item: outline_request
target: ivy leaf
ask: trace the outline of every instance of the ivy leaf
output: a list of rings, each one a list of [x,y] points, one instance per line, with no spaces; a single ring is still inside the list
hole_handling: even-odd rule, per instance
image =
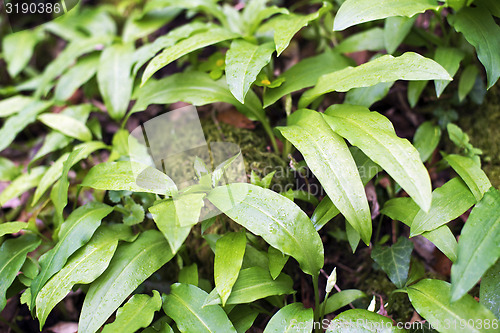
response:
[[[74,285],[81,284],[88,284],[92,282],[102,274],[108,266],[110,261],[113,256],[118,245],[118,240],[124,240],[131,241],[134,237],[130,229],[123,225],[115,224],[117,225],[102,226],[98,228],[88,243],[73,254],[69,259],[65,266],[50,279],[43,287],[36,298],[36,307],[37,317],[40,322],[40,329],[42,328],[50,312],[71,290]]]
[[[458,245],[458,260],[452,265],[451,274],[451,301],[454,302],[458,300],[465,294],[478,282],[481,277],[500,257],[500,192],[492,187],[476,205],[472,210],[462,230]]]
[[[500,283],[500,260],[498,260],[496,264],[491,267],[482,277],[480,287],[480,303],[482,304],[495,314],[496,317],[500,319],[500,289],[497,287]]]
[[[246,244],[246,235],[242,232],[232,233],[227,233],[216,242],[214,266],[214,276],[216,289],[221,298],[223,307],[226,303],[226,302],[237,279],[242,265]]]
[[[296,302],[285,306],[278,311],[269,321],[264,330],[264,333],[275,333],[282,332],[299,331],[295,326],[300,324],[300,331],[304,332],[312,330],[313,326],[314,314],[312,308],[304,308],[303,304],[299,302]]]
[[[137,239],[133,242],[128,244],[122,244],[118,247],[114,256],[105,272],[96,280],[91,284],[86,296],[84,302],[78,325],[79,332],[84,333],[93,333],[99,329],[120,305],[142,282],[159,269],[166,263],[172,259],[173,254],[170,250],[167,242],[161,234],[161,233],[155,230],[148,230],[141,233]]]
[[[141,328],[146,327],[150,324],[154,317],[155,312],[161,309],[162,305],[162,300],[158,291],[154,290],[152,298],[148,295],[140,294],[133,295],[127,302],[127,303],[117,310],[116,318],[114,322],[106,325],[102,331],[102,333],[124,332],[134,332]]]
[[[235,39],[232,43],[226,55],[226,70],[227,82],[230,90],[234,97],[240,102],[244,104],[245,97],[252,83],[256,80],[257,76],[264,66],[268,65],[275,48],[274,43],[271,42],[260,45],[256,45],[248,42],[242,39]]]
[[[422,13],[429,9],[436,10],[440,7],[436,0],[380,0],[376,2],[369,0],[347,0],[342,4],[335,17],[334,26],[334,30],[340,31],[352,26],[362,23],[394,16],[401,16],[412,17],[417,14]]]
[[[478,164],[471,158],[458,155],[452,154],[444,157],[444,158],[457,173],[467,185],[477,201],[481,200],[483,196],[492,186],[488,178],[484,172]]]
[[[371,256],[374,261],[386,272],[392,282],[399,288],[404,287],[408,277],[411,254],[413,250],[413,243],[404,237],[400,237],[396,243],[389,247],[382,247],[377,245],[372,251]]]
[[[2,206],[10,200],[19,196],[30,189],[37,186],[42,178],[47,168],[43,166],[38,167],[34,168],[28,173],[24,173],[19,176],[11,182],[11,184],[0,193],[0,205]]]
[[[175,321],[180,332],[200,332],[198,333],[231,332],[236,333],[236,331],[223,309],[218,305],[203,306],[208,294],[194,285],[177,283],[171,286],[171,293],[164,298],[163,309],[167,315]]]
[[[302,96],[299,102],[299,108],[304,108],[318,97],[331,91],[346,92],[353,88],[368,87],[383,82],[393,82],[397,80],[452,80],[447,71],[433,60],[424,57],[418,54],[411,52],[407,52],[397,58],[390,55],[385,55],[356,67],[349,67],[320,77],[315,87],[305,92]]]
[[[294,203],[278,193],[257,186],[244,183],[236,183],[225,186],[217,187],[209,193],[208,200],[233,220],[253,233],[262,237],[267,243],[286,254],[290,255],[298,261],[303,271],[313,276],[317,274],[323,265],[323,246],[320,238],[306,214]],[[235,198],[240,199],[235,203]]]
[[[416,311],[434,327],[439,328],[439,332],[448,333],[456,332],[458,325],[463,324],[462,328],[472,333],[485,332],[491,332],[491,328],[485,328],[484,325],[473,325],[480,321],[484,323],[487,320],[492,321],[497,320],[493,314],[486,308],[482,305],[474,300],[472,296],[466,295],[456,302],[450,303],[451,290],[451,285],[444,281],[432,279],[425,279],[407,288],[408,295],[412,304]],[[457,327],[448,324],[457,321]]]
[[[8,287],[12,284],[24,263],[28,253],[36,249],[41,242],[42,241],[32,234],[26,234],[17,238],[9,239],[3,242],[0,248],[0,310],[3,310],[7,301],[6,298],[6,294]]]

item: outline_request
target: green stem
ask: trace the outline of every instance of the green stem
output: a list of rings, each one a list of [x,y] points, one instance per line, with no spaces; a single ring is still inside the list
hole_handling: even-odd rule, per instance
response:
[[[321,306],[321,310],[319,315],[320,321],[321,324],[323,321],[324,315],[325,315],[327,299],[329,295],[329,293],[326,293],[324,299],[324,300]]]
[[[312,277],[313,281],[313,285],[315,297],[315,301],[314,318],[314,323],[318,322],[319,318],[320,311],[319,294],[319,288],[318,284],[319,280],[319,273]],[[320,333],[320,329],[314,325],[316,333]]]

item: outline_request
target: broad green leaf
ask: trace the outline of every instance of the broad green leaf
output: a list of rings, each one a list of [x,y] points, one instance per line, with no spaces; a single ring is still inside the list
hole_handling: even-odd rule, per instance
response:
[[[486,271],[497,262],[500,257],[500,192],[492,187],[476,205],[472,210],[462,230],[458,245],[458,260],[452,265],[451,272],[451,301],[453,302],[458,300],[472,288]]]
[[[0,136],[2,140],[0,144],[0,151],[1,151],[8,147],[20,132],[27,126],[35,121],[38,114],[44,111],[54,103],[47,101],[40,101],[36,100],[29,104],[20,111],[7,119],[0,130]]]
[[[405,237],[400,237],[396,243],[389,247],[375,246],[371,254],[372,259],[381,267],[384,272],[386,272],[392,282],[399,288],[404,287],[408,277],[411,254],[413,250],[413,243]]]
[[[6,117],[16,113],[22,110],[32,102],[33,102],[33,98],[22,95],[16,95],[11,97],[0,100],[0,117]]]
[[[174,204],[176,212],[177,220],[177,224],[182,227],[189,227],[195,225],[199,221],[201,209],[203,208],[204,204],[205,193],[186,193],[174,198]]]
[[[207,293],[195,286],[187,284],[181,284],[177,283],[171,286],[171,293],[164,298],[163,309],[167,315],[175,321],[180,332],[216,333],[221,332],[236,332],[236,331],[223,309],[218,305],[203,306],[205,300],[208,295]]]
[[[52,186],[62,175],[65,161],[67,160],[70,154],[69,153],[65,153],[57,160],[48,169],[44,174],[42,179],[40,181],[35,192],[32,205],[34,206],[50,186]],[[83,159],[87,158],[90,154],[97,150],[106,148],[106,146],[103,142],[99,141],[91,141],[93,142],[84,143],[80,145],[76,146],[74,150],[78,150],[78,153],[74,156],[72,161],[69,166],[70,168],[77,163]]]
[[[0,193],[0,205],[2,206],[8,201],[19,196],[30,189],[37,186],[45,173],[46,167],[42,166],[34,168],[28,173],[24,173],[12,181],[11,184]]]
[[[500,290],[498,287],[500,283],[500,260],[498,260],[496,264],[491,267],[482,277],[480,287],[480,303],[490,310],[499,320],[500,318]]]
[[[96,280],[91,284],[86,296],[84,302],[78,325],[79,333],[94,333],[102,326],[111,315],[133,291],[151,275],[159,269],[173,257],[167,242],[161,234],[161,233],[155,230],[148,230],[141,233],[139,237],[133,242],[119,245],[106,271]]]
[[[348,290],[343,290],[330,296],[326,301],[325,314],[329,314],[336,311],[354,301],[358,299],[368,297],[365,293],[359,290],[353,289],[346,289]]]
[[[279,276],[286,263],[288,260],[289,256],[285,255],[280,251],[271,246],[269,246],[268,250],[269,266],[269,270],[272,278],[275,279]]]
[[[376,27],[371,29],[360,32],[349,37],[342,41],[339,45],[335,47],[334,51],[341,53],[351,53],[361,51],[379,51],[384,49],[384,30],[380,28]]]
[[[138,39],[145,37],[150,34],[155,32],[175,18],[182,10],[178,8],[163,8],[165,9],[154,10],[147,12],[140,10],[136,10],[129,15],[123,27],[122,37],[124,42],[133,42]]]
[[[175,207],[173,200],[168,200],[156,204],[150,207],[149,210],[158,228],[163,234],[167,240],[174,255],[182,245],[189,234],[192,226],[191,225],[184,227],[179,225]]]
[[[294,203],[280,194],[257,186],[244,183],[236,183],[215,188],[208,196],[209,201],[236,222],[255,234],[260,236],[273,247],[295,258],[299,263],[303,271],[313,276],[318,274],[320,269],[323,265],[323,246],[320,238],[306,214]],[[235,206],[231,202],[234,197],[239,198],[244,196],[244,199]]]
[[[314,314],[312,308],[304,308],[302,303],[297,302],[285,306],[278,311],[270,320],[264,329],[264,333],[273,333],[296,332],[302,332],[311,331],[313,327]]]
[[[443,157],[457,173],[467,185],[478,202],[483,196],[492,186],[488,178],[484,172],[478,164],[474,160],[469,157],[458,155],[453,154]]]
[[[54,95],[55,99],[60,101],[64,101],[70,98],[76,90],[84,84],[91,78],[96,74],[99,62],[99,57],[96,53],[84,58],[77,62],[77,64],[71,68],[59,78],[55,91]]]
[[[426,162],[430,158],[437,147],[440,141],[441,137],[441,128],[429,121],[426,121],[419,126],[416,131],[413,140],[413,144],[419,153],[422,162]]]
[[[278,128],[284,137],[294,145],[302,154],[308,166],[317,178],[334,204],[351,224],[361,235],[364,242],[368,245],[371,235],[372,224],[368,204],[363,186],[354,160],[344,140],[330,128],[321,114],[315,111],[305,109],[297,111],[288,119],[290,126]]]
[[[475,47],[479,59],[485,68],[488,79],[488,89],[492,87],[497,81],[500,76],[500,27],[496,23],[488,10],[482,7],[467,7],[454,14],[448,16],[448,22],[454,27],[457,32],[461,32],[469,43]]]
[[[315,20],[322,16],[326,12],[327,12],[331,5],[327,2],[323,2],[323,6],[316,12],[308,15],[288,14],[282,14],[271,19],[265,23],[259,28],[258,32],[265,32],[270,30],[274,30],[274,42],[276,46],[277,56],[279,56],[288,46],[291,40],[295,34],[310,22]]]
[[[153,1],[149,1],[145,7],[143,11],[148,12],[154,9],[162,9],[166,7],[172,7],[191,10],[195,12],[202,12],[207,14],[216,18],[224,25],[226,25],[226,18],[220,6],[216,5],[216,1],[210,0],[192,0],[188,1],[182,0],[157,0]]]
[[[5,222],[0,224],[0,237],[5,235],[7,234],[11,234],[19,232],[20,230],[27,229],[28,227],[28,223],[24,222]]]
[[[381,213],[390,217],[391,219],[400,221],[410,227],[411,227],[412,223],[420,209],[416,203],[410,198],[393,198],[385,203],[384,207],[381,211]],[[422,233],[422,236],[426,238],[430,241],[440,250],[453,262],[455,262],[457,258],[458,245],[455,237],[447,225],[443,225],[433,230]]]
[[[460,62],[464,59],[465,55],[461,50],[456,48],[443,47],[439,46],[435,51],[434,60],[446,69],[452,78],[456,73],[460,66]],[[434,80],[437,97],[441,97],[440,96],[450,82],[449,80]]]
[[[242,12],[243,25],[245,29],[246,35],[253,35],[256,29],[258,28],[262,21],[274,15],[279,13],[284,14],[289,14],[289,11],[285,8],[274,6],[267,6],[267,1],[263,0],[253,0],[248,2]]]
[[[425,231],[431,231],[441,226],[458,217],[468,210],[476,201],[473,195],[465,183],[460,178],[454,178],[432,192],[432,205],[428,212],[420,210],[415,217],[411,225],[410,236],[411,237],[421,234]]]
[[[56,273],[61,270],[70,256],[81,247],[87,243],[101,223],[101,220],[105,217],[112,211],[112,207],[98,202],[93,202],[80,207],[72,212],[61,226],[58,235],[58,240],[53,248],[40,257],[39,263],[41,267],[40,273],[33,281],[31,285],[31,308],[33,309],[38,294],[47,281]]]
[[[177,191],[175,184],[168,176],[156,169],[136,162],[124,161],[119,162],[111,162],[101,163],[95,166],[88,172],[81,185],[84,186],[102,190],[126,190],[136,192],[144,192],[155,193],[165,195],[170,195]],[[143,170],[138,179],[134,174],[134,170]],[[140,186],[136,183],[140,182]]]
[[[244,103],[245,97],[252,83],[254,82],[262,68],[268,64],[275,49],[274,43],[271,42],[260,45],[256,45],[248,42],[242,39],[237,39],[232,42],[230,47],[226,54],[226,70],[227,82],[230,90],[233,95],[239,102]]]
[[[403,16],[394,16],[392,17],[387,17],[384,24],[384,43],[388,53],[393,54],[406,37],[415,23],[417,16],[410,18]]]
[[[5,35],[2,39],[2,45],[3,57],[7,65],[7,70],[10,76],[14,78],[24,69],[26,68],[32,56],[35,46],[39,40],[37,31],[28,29],[21,31]]]
[[[102,333],[127,332],[135,332],[139,329],[147,326],[152,322],[155,312],[160,310],[162,306],[162,300],[158,291],[153,290],[153,296],[142,294],[134,294],[127,302],[127,303],[117,310],[116,319],[111,324],[107,324],[102,331]]]
[[[362,309],[353,309],[340,313],[334,320],[329,323],[326,333],[370,333],[374,332],[374,328],[381,328],[376,330],[378,332],[390,333],[395,332],[407,332],[403,329],[397,328],[393,323],[392,319],[370,311]]]
[[[7,240],[3,242],[0,248],[0,310],[4,309],[6,302],[6,294],[7,290],[14,281],[22,266],[26,259],[27,254],[37,248],[41,241],[39,238],[31,234],[26,234],[16,238]]]
[[[217,291],[221,298],[223,307],[226,303],[226,302],[237,279],[242,265],[246,244],[246,237],[244,233],[241,232],[227,233],[216,242],[214,265],[214,278]]]
[[[285,81],[277,88],[267,89],[264,95],[264,107],[267,107],[273,104],[282,97],[295,91],[315,85],[319,78],[323,75],[339,70],[348,66],[348,60],[344,57],[331,50],[327,50],[327,51],[319,55],[303,59],[284,73],[279,78]]]
[[[241,270],[237,280],[233,287],[231,294],[225,304],[235,304],[250,303],[256,300],[275,295],[290,294],[294,292],[292,279],[287,274],[282,274],[273,280],[267,268],[266,269],[256,266]],[[209,306],[222,303],[216,289],[214,289],[207,298],[205,302],[205,306]]]
[[[81,122],[72,117],[62,114],[50,113],[46,113],[39,116],[38,115],[38,119],[47,126],[64,134],[67,136],[75,138],[81,141],[89,141],[92,139],[92,135],[89,129]]]
[[[466,66],[462,73],[460,77],[458,91],[459,101],[462,102],[465,98],[472,90],[477,79],[479,74],[479,70],[476,65],[472,64]]]
[[[444,281],[432,279],[425,279],[407,288],[408,295],[413,306],[418,313],[440,332],[447,333],[457,332],[457,329],[462,329],[468,332],[474,333],[479,332],[492,332],[491,328],[485,328],[484,325],[485,320],[496,320],[495,316],[486,308],[482,305],[474,300],[472,296],[466,295],[461,299],[454,303],[450,303],[451,290],[451,285]],[[475,324],[481,321],[483,325]],[[456,322],[456,327],[452,324]]]
[[[213,28],[207,31],[195,34],[181,41],[174,45],[163,50],[160,54],[153,58],[147,66],[142,77],[141,85],[142,87],[154,73],[165,66],[183,56],[195,50],[227,40],[239,37],[239,35],[223,28]]]
[[[254,309],[249,305],[242,304],[244,305],[236,305],[234,309],[228,314],[229,318],[238,333],[244,333],[248,331],[252,326],[260,311]]]
[[[184,266],[180,271],[178,277],[178,282],[181,283],[191,284],[197,286],[198,286],[199,283],[198,268],[195,262],[193,264],[188,266]]]
[[[382,82],[370,87],[354,88],[350,90],[346,93],[344,103],[347,104],[358,105],[362,106],[369,107],[376,102],[379,101],[385,97],[395,82]]]
[[[428,82],[427,80],[424,80],[420,81],[410,81],[408,85],[408,89],[407,94],[408,101],[411,107],[414,108],[418,102],[419,99]]]
[[[131,75],[131,71],[134,60],[134,46],[131,42],[126,44],[115,44],[106,48],[100,55],[99,64],[97,71],[97,78],[99,89],[109,114],[115,120],[121,120],[127,111],[132,92],[134,78]]]
[[[401,16],[412,17],[417,14],[425,12],[427,10],[437,10],[439,6],[436,0],[381,0],[374,2],[370,0],[347,0],[342,4],[335,17],[334,26],[334,30],[339,31],[358,24],[370,21],[396,16]]]
[[[70,292],[74,285],[91,283],[105,271],[118,245],[118,240],[124,240],[131,241],[134,236],[129,227],[121,224],[102,226],[98,228],[88,243],[73,254],[69,259],[65,266],[50,279],[43,287],[38,294],[36,301],[36,307],[37,317],[40,322],[40,327],[43,327],[46,319],[53,308]]]
[[[500,4],[498,1],[494,0],[475,0],[474,3],[476,5],[482,7],[486,7],[491,13],[493,15],[497,17],[500,17]]]
[[[303,94],[299,103],[300,108],[305,107],[318,97],[331,91],[345,92],[353,88],[368,87],[383,82],[392,82],[398,80],[429,80],[433,79],[448,80],[452,79],[444,68],[434,61],[412,52],[407,52],[397,58],[390,55],[385,55],[356,67],[349,67],[320,77],[315,87],[307,91]]]
[[[345,138],[353,145],[359,148],[373,161],[382,167],[419,205],[423,210],[428,211],[431,204],[431,184],[429,174],[421,161],[417,150],[406,140],[398,137],[391,122],[385,117],[364,107],[345,105],[336,105],[327,109],[323,117],[332,130]]]

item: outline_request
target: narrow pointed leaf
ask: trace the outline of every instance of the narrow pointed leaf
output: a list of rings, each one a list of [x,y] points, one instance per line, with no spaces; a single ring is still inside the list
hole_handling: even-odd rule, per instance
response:
[[[490,310],[500,320],[500,290],[498,287],[500,284],[500,260],[498,260],[496,264],[491,267],[483,276],[481,280],[480,289],[480,303]]]
[[[459,102],[462,102],[465,98],[473,89],[479,74],[479,69],[475,64],[471,64],[466,66],[462,72],[460,76],[458,91]]]
[[[483,196],[492,186],[488,178],[484,172],[478,164],[472,159],[468,157],[453,154],[445,156],[444,158],[457,173],[467,185],[473,194],[477,201],[481,200]]]
[[[226,303],[226,302],[237,279],[242,265],[246,244],[246,238],[245,234],[241,232],[236,233],[227,233],[216,242],[214,266],[214,276],[216,289],[221,298],[223,307]]]
[[[394,16],[392,17],[387,17],[385,21],[384,28],[384,41],[386,49],[389,54],[393,54],[406,37],[415,23],[417,16],[410,18],[403,16]]]
[[[335,47],[335,51],[341,53],[349,53],[363,51],[379,51],[384,49],[384,33],[383,29],[376,27],[378,28],[374,28],[360,32],[351,36],[342,41],[339,45]]]
[[[2,99],[0,102],[0,117],[7,117],[11,115],[15,114],[22,110],[32,102],[33,102],[33,98],[22,95],[16,95],[11,97]]]
[[[413,250],[413,243],[405,237],[400,237],[396,243],[391,246],[387,247],[376,246],[372,251],[371,256],[374,261],[386,272],[390,279],[398,288],[402,288],[406,283],[408,276],[411,254]]]
[[[264,329],[264,333],[272,333],[295,332],[304,332],[311,331],[313,327],[314,314],[312,308],[305,309],[302,303],[297,302],[288,305],[280,309],[270,320]]]
[[[208,198],[213,204],[233,220],[253,233],[262,237],[273,247],[295,258],[299,263],[303,271],[313,276],[319,273],[319,269],[323,266],[323,258],[324,252],[321,240],[307,215],[294,203],[278,193],[256,186],[244,183],[237,183],[219,187],[211,191]],[[232,197],[244,197],[242,201],[234,207],[231,202]]]
[[[158,228],[163,234],[167,240],[173,253],[177,253],[178,250],[182,245],[188,236],[192,227],[191,225],[183,227],[178,222],[175,206],[173,200],[168,200],[154,205],[149,208],[153,218]]]
[[[275,279],[279,276],[281,272],[288,260],[289,256],[285,255],[280,251],[271,246],[269,246],[268,250],[269,266],[269,270],[272,278]]]
[[[93,54],[78,61],[78,63],[61,76],[56,87],[54,95],[55,99],[60,101],[64,101],[68,99],[72,96],[74,92],[84,84],[96,74],[99,62],[99,57],[97,54]]]
[[[7,71],[12,78],[16,77],[22,70],[26,68],[33,54],[34,48],[36,44],[39,40],[37,31],[27,29],[19,32],[7,34],[2,37],[2,43],[3,57],[7,65]]]
[[[2,206],[8,201],[19,196],[30,189],[36,187],[39,183],[43,176],[47,168],[43,166],[38,167],[34,168],[28,173],[24,173],[19,176],[11,182],[11,184],[0,193],[0,205]]]
[[[460,50],[455,48],[442,47],[438,47],[435,53],[434,60],[446,69],[452,78],[456,73],[460,67],[460,63],[466,55]],[[435,84],[436,94],[439,97],[450,82],[451,81],[445,80],[434,80]]]
[[[38,119],[47,126],[64,134],[67,136],[75,138],[81,141],[89,141],[92,139],[92,135],[90,131],[86,126],[86,125],[72,117],[63,114],[47,113],[39,116],[38,115]]]
[[[323,117],[332,130],[345,138],[353,145],[359,148],[372,160],[383,168],[419,205],[423,210],[428,211],[431,204],[431,181],[428,173],[420,158],[418,151],[406,140],[398,137],[391,122],[384,116],[376,112],[370,112],[368,108],[346,105],[337,105],[327,109]]]
[[[437,147],[440,141],[441,137],[441,130],[439,126],[433,125],[430,121],[426,121],[420,125],[415,133],[413,140],[413,145],[418,151],[420,155],[422,162],[426,162],[430,158]]]
[[[0,224],[0,237],[5,235],[7,234],[11,234],[19,232],[20,230],[27,229],[28,227],[28,223],[26,222],[5,222]]]
[[[326,300],[325,315],[336,311],[354,301],[358,299],[368,297],[365,293],[359,290],[353,289],[347,289],[336,293],[332,295]]]

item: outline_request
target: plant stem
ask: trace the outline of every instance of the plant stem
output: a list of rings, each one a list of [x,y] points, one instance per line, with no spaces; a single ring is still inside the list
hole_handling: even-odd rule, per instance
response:
[[[318,284],[319,280],[319,273],[312,277],[313,281],[313,285],[315,297],[315,301],[314,318],[314,323],[318,322],[319,317],[320,313],[319,293],[319,288]],[[320,332],[320,328],[315,328],[315,332],[318,333]],[[312,326],[316,327],[316,324]]]

